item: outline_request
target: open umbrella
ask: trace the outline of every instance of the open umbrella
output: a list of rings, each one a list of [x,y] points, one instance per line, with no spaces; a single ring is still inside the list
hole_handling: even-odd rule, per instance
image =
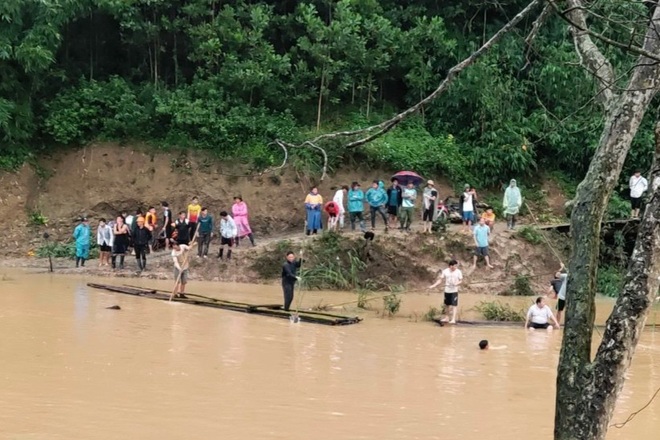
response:
[[[400,171],[393,175],[392,178],[397,178],[400,183],[404,185],[412,181],[415,186],[420,186],[424,180],[423,178],[416,173],[411,171]]]

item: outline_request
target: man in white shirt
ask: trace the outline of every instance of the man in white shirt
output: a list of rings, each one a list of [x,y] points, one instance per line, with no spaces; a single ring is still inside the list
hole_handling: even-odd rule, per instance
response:
[[[529,328],[530,330],[541,329],[547,329],[551,331],[552,327],[548,321],[553,321],[556,328],[559,328],[559,324],[555,318],[549,306],[546,305],[543,297],[538,297],[535,304],[530,307],[528,311],[525,323],[525,328]]]
[[[451,314],[451,320],[449,320],[449,324],[455,324],[456,320],[458,301],[458,287],[463,281],[462,273],[458,268],[458,263],[455,259],[448,262],[449,267],[443,270],[435,283],[428,288],[432,289],[438,286],[443,280],[445,281],[444,298],[444,303],[448,310],[448,314]]]
[[[638,218],[641,205],[643,193],[647,191],[648,187],[648,182],[645,178],[641,176],[641,172],[637,169],[634,174],[630,179],[629,184],[630,190],[630,194],[632,209],[631,218]]]
[[[190,249],[189,245],[180,244],[175,240],[171,240],[172,251],[171,254],[174,264],[174,276],[176,284],[174,290],[177,298],[186,298],[185,293],[185,288],[188,280],[189,258],[188,253]]]

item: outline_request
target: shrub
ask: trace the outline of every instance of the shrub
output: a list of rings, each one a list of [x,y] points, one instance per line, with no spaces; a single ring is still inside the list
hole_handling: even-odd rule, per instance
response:
[[[502,294],[508,296],[531,296],[536,295],[532,288],[528,277],[523,275],[517,275],[514,280],[511,287]]]
[[[533,227],[529,226],[524,226],[519,229],[517,235],[519,236],[531,244],[536,245],[541,244],[543,241],[542,233],[537,229]]]
[[[45,258],[49,256],[55,258],[66,258],[73,259],[76,255],[76,246],[74,242],[67,242],[63,243],[53,242],[46,242],[46,243],[38,247],[35,253],[37,257]],[[89,258],[92,259],[98,258],[99,254],[99,250],[96,244],[91,245]]]
[[[42,226],[47,224],[48,220],[49,219],[45,216],[39,211],[34,211],[29,214],[28,219],[29,224],[36,226]]]
[[[384,311],[387,312],[388,316],[394,316],[399,311],[401,303],[401,298],[395,293],[391,293],[393,294],[388,295],[383,298]]]
[[[498,301],[483,301],[475,306],[475,310],[482,314],[486,320],[490,321],[509,322],[521,322],[525,320],[525,314],[523,310],[518,311],[512,308],[510,305],[502,303]]]
[[[625,274],[624,269],[620,269],[613,266],[605,266],[603,267],[599,267],[597,275],[597,291],[601,294],[610,297],[618,297],[620,294],[623,287]]]

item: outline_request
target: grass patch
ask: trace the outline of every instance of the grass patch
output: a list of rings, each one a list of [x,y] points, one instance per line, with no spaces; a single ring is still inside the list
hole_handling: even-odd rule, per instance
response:
[[[48,222],[48,218],[39,211],[36,211],[36,210],[31,212],[28,216],[28,223],[33,226],[43,226],[47,224]]]
[[[443,309],[439,309],[433,306],[430,306],[428,310],[422,317],[422,321],[426,321],[429,322],[433,321],[443,314]]]
[[[476,305],[474,309],[483,315],[484,318],[489,321],[508,322],[523,322],[525,319],[525,314],[523,310],[515,310],[510,305],[502,303],[498,301],[483,301]]]
[[[37,257],[44,258],[50,257],[55,258],[68,258],[72,259],[76,257],[76,247],[74,242],[67,242],[63,243],[53,242],[47,242],[37,248],[35,254]],[[99,250],[96,244],[91,245],[89,259],[94,259],[99,257]]]
[[[542,243],[543,241],[542,233],[537,229],[533,227],[529,226],[524,226],[519,229],[517,235],[531,244],[538,245]]]

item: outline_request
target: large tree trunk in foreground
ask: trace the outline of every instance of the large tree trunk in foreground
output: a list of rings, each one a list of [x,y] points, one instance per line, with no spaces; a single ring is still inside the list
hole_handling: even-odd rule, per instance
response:
[[[566,322],[558,370],[555,424],[555,440],[604,440],[614,407],[650,304],[649,300],[658,290],[658,276],[655,261],[660,250],[656,222],[660,216],[660,195],[655,192],[660,182],[657,150],[653,179],[654,196],[644,215],[624,289],[609,320],[606,332],[595,360],[590,360],[595,313],[596,278],[599,260],[601,222],[610,196],[617,183],[628,151],[650,102],[657,92],[660,70],[658,62],[641,56],[626,89],[606,105],[608,109],[605,126],[597,149],[585,179],[578,187],[571,219],[571,233],[573,248],[569,269]],[[645,38],[644,49],[655,54],[660,53],[660,41],[656,35],[655,25],[660,24],[660,8],[656,8]],[[602,83],[613,83],[600,77]]]

